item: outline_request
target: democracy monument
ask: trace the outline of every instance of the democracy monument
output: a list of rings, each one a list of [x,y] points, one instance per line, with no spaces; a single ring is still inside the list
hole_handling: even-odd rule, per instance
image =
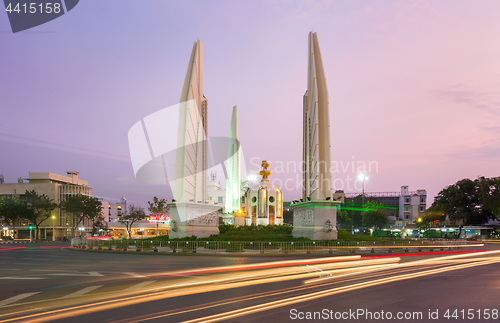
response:
[[[302,198],[299,203],[293,204],[293,221],[294,228],[292,233],[294,237],[304,237],[314,240],[330,240],[337,239],[336,220],[336,212],[337,202],[332,201],[332,188],[330,144],[329,103],[327,85],[318,42],[317,34],[310,32],[309,37],[308,66],[308,87],[303,98],[303,187]]]
[[[225,223],[237,225],[283,225],[283,196],[280,189],[271,184],[269,177],[271,173],[268,161],[262,161],[261,182],[242,191],[241,170],[241,147],[238,137],[238,107],[234,105],[227,143],[227,154],[218,152],[216,158],[225,171],[225,200],[223,204],[208,198],[207,184],[209,177],[207,173],[212,166],[208,159],[209,152],[208,117],[207,100],[203,91],[203,43],[199,40],[194,43],[179,103],[173,109],[165,110],[144,118],[145,129],[138,121],[129,132],[129,145],[136,178],[152,184],[171,183],[173,199],[168,205],[171,219],[169,237],[180,238],[193,235],[200,238],[208,237],[218,233],[219,217]],[[330,169],[330,135],[328,94],[317,34],[309,33],[307,90],[303,98],[303,187],[302,198],[299,202],[292,205],[294,224],[293,237],[304,237],[315,240],[331,240],[337,238],[336,221],[336,210],[338,203],[332,200],[332,181]],[[167,137],[152,120],[159,124],[162,117],[171,122],[177,119],[176,142],[172,142],[172,133]],[[147,140],[145,132],[158,143],[163,135],[162,149],[154,148],[162,145],[147,142],[151,156],[144,156],[142,147]],[[215,154],[211,151],[212,160]]]
[[[170,211],[171,223],[170,238],[180,238],[188,236],[207,237],[214,234],[218,234],[219,212],[219,206],[209,204],[207,200],[207,173],[208,163],[207,159],[208,145],[207,99],[203,92],[203,49],[202,42],[198,40],[194,44],[180,100],[179,111],[175,173],[174,186],[173,190],[174,202],[168,204]]]

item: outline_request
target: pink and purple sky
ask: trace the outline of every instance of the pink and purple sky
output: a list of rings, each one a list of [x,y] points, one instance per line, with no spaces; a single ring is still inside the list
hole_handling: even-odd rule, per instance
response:
[[[204,74],[205,94],[209,101],[209,131],[211,136],[228,136],[232,105],[239,105],[240,138],[249,170],[257,170],[256,161],[268,159],[275,180],[283,184],[285,201],[300,198],[300,174],[293,169],[302,159],[302,96],[306,90],[307,70],[307,34],[312,30],[318,34],[329,90],[332,155],[335,187],[350,192],[359,192],[361,185],[352,181],[358,171],[351,168],[372,162],[365,188],[367,192],[398,192],[401,185],[409,185],[411,190],[426,189],[431,199],[443,188],[463,178],[499,176],[500,150],[500,2],[495,0],[475,1],[313,1],[197,1],[83,0],[69,13],[51,22],[23,32],[12,34],[5,11],[0,12],[0,171],[10,183],[33,172],[48,171],[63,174],[68,170],[78,170],[94,189],[95,195],[113,198],[123,197],[145,208],[151,196],[167,197],[165,187],[142,184],[135,180],[128,152],[127,132],[133,124],[148,115],[178,102],[193,42],[200,38],[204,44]]]

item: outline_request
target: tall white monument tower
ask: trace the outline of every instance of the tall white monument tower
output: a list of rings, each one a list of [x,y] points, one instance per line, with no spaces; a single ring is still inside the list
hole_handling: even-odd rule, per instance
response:
[[[208,135],[207,128],[207,100],[203,92],[203,49],[202,42],[199,40],[194,43],[180,100],[179,121],[177,141],[178,152],[177,150],[176,171],[174,190],[174,199],[179,202],[197,202],[202,203],[206,201],[207,191],[207,139]]]
[[[222,207],[209,204],[207,198],[208,140],[207,123],[207,100],[203,92],[203,49],[202,42],[198,40],[194,43],[180,100],[178,126],[174,188],[173,193],[175,202],[169,204],[171,217],[171,228],[169,235],[174,238],[178,238],[188,236],[207,237],[213,234],[218,234],[218,210]]]
[[[226,167],[227,171],[226,190],[225,209],[225,213],[237,212],[240,208],[241,188],[240,167],[240,147],[238,139],[238,107],[234,105],[233,109],[230,128]]]
[[[329,108],[328,93],[325,74],[322,62],[317,33],[309,32],[307,89],[303,98],[303,192],[301,202],[294,205],[294,226],[293,235],[297,237],[305,237],[316,240],[331,240],[337,238],[336,221],[336,211],[337,203],[332,201],[332,183],[331,170]]]
[[[332,196],[332,179],[330,169],[331,162],[330,151],[330,130],[329,111],[328,92],[326,83],[326,79],[322,63],[317,34],[310,32],[309,37],[308,85],[308,87],[303,98],[303,199],[322,200]]]

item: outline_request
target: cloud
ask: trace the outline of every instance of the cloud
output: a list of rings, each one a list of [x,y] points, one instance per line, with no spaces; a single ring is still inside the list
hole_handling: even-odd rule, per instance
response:
[[[454,159],[459,159],[476,160],[480,159],[482,160],[486,159],[490,161],[497,159],[500,159],[500,145],[487,145],[482,147],[476,148],[465,149],[461,151],[453,153],[447,155],[447,157]]]
[[[489,92],[480,90],[474,87],[463,84],[457,84],[455,85],[436,90],[431,91],[433,96],[440,100],[462,105],[474,109],[482,110],[495,115],[500,115],[500,106],[498,103],[498,99],[500,96],[500,92]]]

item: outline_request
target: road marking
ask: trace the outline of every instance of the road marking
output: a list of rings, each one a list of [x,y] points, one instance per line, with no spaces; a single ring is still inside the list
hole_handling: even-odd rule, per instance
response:
[[[90,274],[88,275],[93,276],[105,276],[103,275],[98,272],[93,271],[88,273]]]
[[[88,276],[86,277],[95,276],[105,276],[98,272],[92,271],[93,272],[83,273],[54,273],[49,275],[66,276]]]
[[[94,290],[103,286],[104,285],[97,285],[95,286],[91,286],[87,287],[75,292],[68,295],[63,298],[65,298],[78,297],[88,293]]]
[[[31,296],[37,294],[41,292],[33,292],[31,293],[26,293],[22,294],[0,301],[0,307],[13,303],[20,300]]]
[[[146,276],[135,273],[131,272],[124,272],[123,274],[129,275],[133,277],[139,278],[148,277]]]
[[[129,291],[139,289],[151,284],[157,281],[158,280],[154,280],[150,281],[145,281],[134,285],[123,290],[125,291]]]
[[[47,272],[45,271],[52,272],[58,272],[56,271],[63,272],[68,272],[68,270],[64,270],[50,269],[28,269],[31,271],[38,271]]]
[[[40,279],[45,279],[47,278],[37,277],[30,277],[16,276],[12,276],[10,277],[0,277],[0,279],[23,279],[27,280]]]
[[[39,290],[44,290],[55,289],[69,287],[80,286],[84,284],[75,284],[73,285],[69,285],[59,286],[44,288],[43,288]]]

